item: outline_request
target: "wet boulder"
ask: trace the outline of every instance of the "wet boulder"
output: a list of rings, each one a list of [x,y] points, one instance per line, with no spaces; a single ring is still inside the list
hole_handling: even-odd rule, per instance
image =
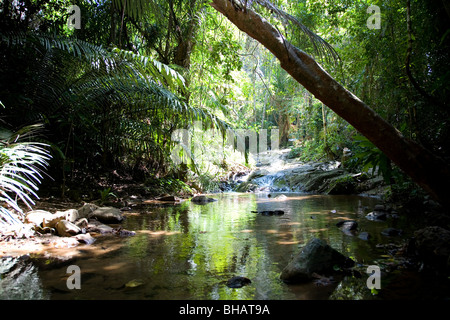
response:
[[[112,233],[119,236],[124,237],[134,236],[136,233],[133,231],[128,230],[121,228],[123,227],[119,227],[114,229],[113,229]]]
[[[358,223],[356,221],[352,220],[345,220],[337,223],[336,226],[339,227],[342,232],[347,235],[352,236],[353,236],[356,231],[358,227]]]
[[[400,229],[392,228],[387,228],[381,231],[381,233],[382,235],[387,236],[398,236],[402,234],[404,232]]]
[[[124,218],[120,209],[112,207],[100,207],[95,210],[92,213],[90,218],[95,219],[103,223],[112,223],[110,224],[118,223],[122,222]]]
[[[95,210],[99,208],[97,205],[89,203],[85,203],[82,207],[78,208],[78,218],[90,218],[92,214]]]
[[[65,220],[72,222],[72,223],[78,220],[80,217],[77,209],[67,209],[69,210],[62,211],[58,211],[54,214],[59,215],[66,217],[65,218]]]
[[[58,211],[50,216],[44,221],[43,226],[44,227],[55,228],[56,225],[59,221],[64,220],[74,223],[76,222],[79,216],[78,215],[78,210],[74,209],[68,209],[70,210],[62,211]]]
[[[79,242],[85,244],[91,244],[95,242],[95,238],[94,238],[88,233],[84,233],[86,234],[79,234],[74,236],[75,239]]]
[[[43,210],[33,210],[29,212],[28,212],[26,216],[25,221],[34,225],[42,227],[44,223],[48,220],[52,218],[53,214],[50,212]]]
[[[229,288],[240,288],[251,283],[251,280],[245,277],[241,276],[235,276],[228,280],[226,284]]]
[[[382,205],[377,205],[372,212],[368,213],[366,216],[367,219],[373,221],[383,221],[387,219],[388,212],[387,211]]]
[[[114,233],[114,228],[112,228],[112,227],[95,220],[90,220],[86,228],[86,231],[89,232],[104,234]]]
[[[360,232],[358,236],[359,239],[367,241],[368,240],[371,238],[370,234],[367,232]]]
[[[299,175],[296,176],[292,182],[291,188],[299,189],[305,192],[324,192],[328,186],[330,179],[335,178],[344,174],[346,170],[340,169],[333,169],[331,170],[318,170]],[[297,186],[299,188],[294,188]]]
[[[256,213],[260,214],[264,216],[277,216],[284,215],[284,211],[282,210],[266,210],[262,211],[251,211],[252,213]]]
[[[353,266],[354,262],[334,249],[321,239],[312,238],[305,246],[300,253],[295,256],[283,270],[280,276],[281,280],[288,283],[298,283],[310,281],[314,279],[313,273],[321,274],[328,273],[333,273],[336,266],[340,268],[347,268]]]
[[[283,194],[279,195],[278,195],[273,198],[276,200],[280,200],[282,201],[287,200],[287,196]]]
[[[338,227],[342,229],[340,230],[348,230],[346,231],[356,230],[358,226],[358,224],[356,221],[352,220],[346,220],[336,223],[337,228]]]
[[[180,202],[182,201],[181,198],[176,197],[176,196],[175,196],[168,195],[164,196],[157,198],[158,201],[167,202]]]
[[[252,181],[247,181],[240,183],[235,187],[232,189],[236,192],[242,192],[242,193],[246,192],[250,192],[254,191],[259,187],[258,184],[257,184]]]
[[[430,226],[418,230],[414,233],[414,237],[411,241],[409,250],[416,255],[427,265],[432,265],[434,268],[446,270],[450,270],[450,231],[438,226]]]
[[[203,195],[198,195],[200,196],[196,196],[191,199],[191,202],[198,204],[204,204],[212,202],[219,201],[216,199],[210,198]]]
[[[66,237],[70,237],[78,234],[81,233],[81,229],[73,223],[66,220],[61,220],[55,224],[55,228],[59,236]]]
[[[86,218],[82,218],[74,222],[76,226],[77,226],[83,229],[84,227],[85,229],[88,225],[88,220]]]

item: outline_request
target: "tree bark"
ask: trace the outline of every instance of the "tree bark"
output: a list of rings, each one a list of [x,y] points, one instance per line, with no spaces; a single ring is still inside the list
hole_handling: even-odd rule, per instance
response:
[[[419,185],[443,205],[450,205],[450,171],[446,162],[417,143],[404,137],[399,131],[386,121],[356,96],[341,85],[330,75],[309,55],[289,43],[279,31],[266,20],[251,9],[241,10],[234,0],[212,0],[211,6],[224,15],[241,30],[262,44],[279,59],[281,67],[287,71],[292,77],[338,115],[344,119],[376,146]]]

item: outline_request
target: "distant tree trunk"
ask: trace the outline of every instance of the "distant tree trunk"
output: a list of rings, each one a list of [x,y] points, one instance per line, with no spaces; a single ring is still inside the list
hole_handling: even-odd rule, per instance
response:
[[[290,44],[279,31],[266,20],[250,9],[242,10],[237,9],[234,0],[212,0],[211,6],[224,15],[241,30],[262,44],[278,58],[282,68],[316,97],[366,137],[419,185],[443,205],[450,205],[450,171],[446,162],[417,143],[404,137],[401,133],[351,92],[346,89],[332,77],[309,55]]]
[[[185,26],[180,26],[177,19],[173,6],[173,2],[171,0],[169,4],[170,10],[170,14],[172,18],[173,22],[174,34],[177,40],[177,45],[174,51],[173,63],[187,70],[191,69],[190,68],[191,62],[191,54],[193,49],[195,45],[195,34],[199,26],[199,20],[196,16],[196,12],[189,13],[189,22],[187,22]],[[184,93],[184,97],[188,103],[190,96],[189,89]],[[190,8],[195,8],[197,0],[190,0]],[[186,77],[186,86],[189,87],[190,79]]]
[[[333,152],[328,142],[328,138],[327,121],[327,114],[326,109],[324,104],[322,102],[321,106],[322,116],[323,129],[324,139],[324,150],[327,157],[327,159],[332,160],[336,158],[336,156]]]
[[[290,129],[290,115],[287,110],[287,104],[283,96],[275,96],[277,95],[271,97],[270,101],[271,105],[275,107],[276,111],[273,115],[279,130],[279,145],[284,147],[288,144]]]
[[[324,139],[324,143],[326,149],[328,147],[327,134],[327,120],[325,106],[322,102],[321,106],[322,114],[323,129]]]
[[[109,44],[111,45],[115,45],[116,43],[116,23],[117,23],[116,19],[116,15],[114,2],[111,2],[110,5],[110,31]]]

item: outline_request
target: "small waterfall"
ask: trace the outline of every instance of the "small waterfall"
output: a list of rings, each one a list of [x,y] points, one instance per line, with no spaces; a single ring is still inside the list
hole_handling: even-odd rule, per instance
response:
[[[238,185],[244,182],[246,182],[249,176],[249,172],[241,171],[236,171],[238,172],[233,172],[228,176],[228,180],[220,182],[219,187],[222,192],[231,192]]]
[[[268,192],[272,191],[273,183],[276,177],[272,175],[268,175],[252,180],[259,186],[258,189],[254,191],[268,191]]]
[[[284,181],[284,176],[285,176],[282,172],[278,172],[274,174],[269,174],[255,179],[252,181],[258,185],[258,188],[254,191],[259,192],[289,192],[291,191]]]

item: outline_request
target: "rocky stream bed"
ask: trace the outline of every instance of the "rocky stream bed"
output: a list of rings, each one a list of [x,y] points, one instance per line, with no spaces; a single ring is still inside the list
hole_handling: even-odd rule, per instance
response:
[[[145,199],[139,196],[131,196],[112,206],[103,206],[91,203],[68,203],[57,199],[39,202],[34,210],[27,212],[25,230],[2,234],[0,244],[0,256],[2,260],[2,286],[18,281],[26,263],[30,259],[42,266],[65,263],[87,252],[92,244],[103,237],[127,238],[136,236],[136,231],[122,228],[123,221],[132,215],[141,214],[135,210],[140,206],[175,206],[186,201],[205,206],[218,201],[212,196],[199,195],[189,199],[182,199],[175,196],[165,196],[154,199]],[[246,193],[266,193],[269,201],[286,200],[282,193],[299,192],[306,194],[361,194],[379,198],[385,187],[381,178],[359,173],[349,173],[336,162],[316,163],[303,163],[286,159],[286,152],[272,153],[259,157],[258,168],[249,173],[233,174],[230,180],[223,184],[223,188]],[[448,277],[450,269],[450,236],[448,217],[431,201],[422,206],[429,209],[421,215],[420,228],[408,230],[401,241],[385,242],[376,246],[386,251],[386,259],[383,263],[383,274],[394,275],[389,283],[390,288],[396,285],[403,290],[405,285],[418,285],[423,295],[414,298],[425,299],[439,299],[448,298]],[[390,296],[391,290],[382,290],[383,294],[375,296],[360,288],[365,286],[360,280],[367,266],[354,261],[343,252],[338,252],[321,239],[313,236],[291,259],[281,272],[280,279],[287,284],[311,282],[320,287],[333,285],[335,289],[330,299],[394,299],[399,297],[398,293]],[[371,208],[358,208],[359,216],[366,221],[396,221],[404,218],[410,212],[400,205],[384,203],[380,197],[379,203]],[[373,235],[360,228],[360,221],[343,217],[327,228],[338,228],[345,236],[356,237],[363,241],[369,241]],[[228,280],[227,285],[231,288],[240,288],[251,284],[253,280],[238,276]],[[272,209],[250,211],[257,215],[283,218],[284,210]],[[404,235],[404,230],[392,226],[382,229],[382,236],[395,238]],[[329,215],[339,217],[337,211],[330,207]],[[114,248],[102,247],[105,252]]]

